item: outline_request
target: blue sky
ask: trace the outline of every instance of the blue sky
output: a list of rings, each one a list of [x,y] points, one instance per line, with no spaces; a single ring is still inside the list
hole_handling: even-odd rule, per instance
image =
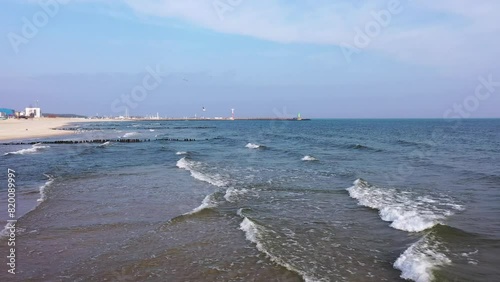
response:
[[[404,118],[456,116],[457,107],[465,107],[466,117],[500,117],[500,51],[500,2],[493,0],[468,1],[464,0],[419,1],[399,0],[301,0],[288,1],[239,0],[2,0],[0,15],[0,106],[21,109],[38,101],[45,112],[118,115],[128,106],[130,115],[159,114],[163,116],[186,116],[201,115],[202,105],[207,108],[206,116],[228,116],[233,107],[239,116],[263,116],[294,115],[299,112],[308,117],[367,118]],[[149,81],[155,85],[145,92],[138,92],[149,74],[147,69],[160,69],[159,80]],[[475,91],[481,83],[479,77],[493,81],[494,87],[482,87],[485,92],[480,98]]]

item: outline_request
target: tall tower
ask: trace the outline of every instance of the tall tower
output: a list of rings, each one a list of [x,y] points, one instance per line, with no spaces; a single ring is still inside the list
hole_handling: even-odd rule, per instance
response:
[[[233,108],[231,109],[232,115],[231,119],[234,120],[235,118],[235,109]]]

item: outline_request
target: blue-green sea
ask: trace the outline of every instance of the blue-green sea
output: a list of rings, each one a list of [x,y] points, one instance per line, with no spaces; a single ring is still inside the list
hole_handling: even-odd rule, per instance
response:
[[[5,226],[7,218],[7,169],[15,170],[17,192],[16,275],[7,273],[7,236],[0,239],[0,281],[405,281],[500,281],[500,119],[456,120],[362,120],[319,120],[307,121],[158,121],[90,122],[70,125],[79,129],[76,133],[62,137],[33,139],[34,145],[0,145],[0,223]],[[127,143],[113,142],[70,144],[45,144],[44,141],[62,140],[121,139],[149,139],[149,142]]]

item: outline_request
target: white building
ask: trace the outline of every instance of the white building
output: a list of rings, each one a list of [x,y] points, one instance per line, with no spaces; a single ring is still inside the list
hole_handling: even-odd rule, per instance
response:
[[[41,109],[39,108],[26,108],[25,110],[25,114],[26,116],[30,116],[32,115],[36,118],[40,118],[41,116]]]

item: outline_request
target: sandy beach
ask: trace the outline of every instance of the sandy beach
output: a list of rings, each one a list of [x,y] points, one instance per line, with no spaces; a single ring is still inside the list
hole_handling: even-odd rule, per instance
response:
[[[53,128],[57,128],[65,126],[71,123],[87,122],[92,121],[107,121],[105,120],[90,120],[82,118],[41,118],[37,119],[14,119],[0,120],[0,141],[25,139],[30,138],[45,137],[58,136],[72,134],[74,131],[60,130],[53,130]]]

